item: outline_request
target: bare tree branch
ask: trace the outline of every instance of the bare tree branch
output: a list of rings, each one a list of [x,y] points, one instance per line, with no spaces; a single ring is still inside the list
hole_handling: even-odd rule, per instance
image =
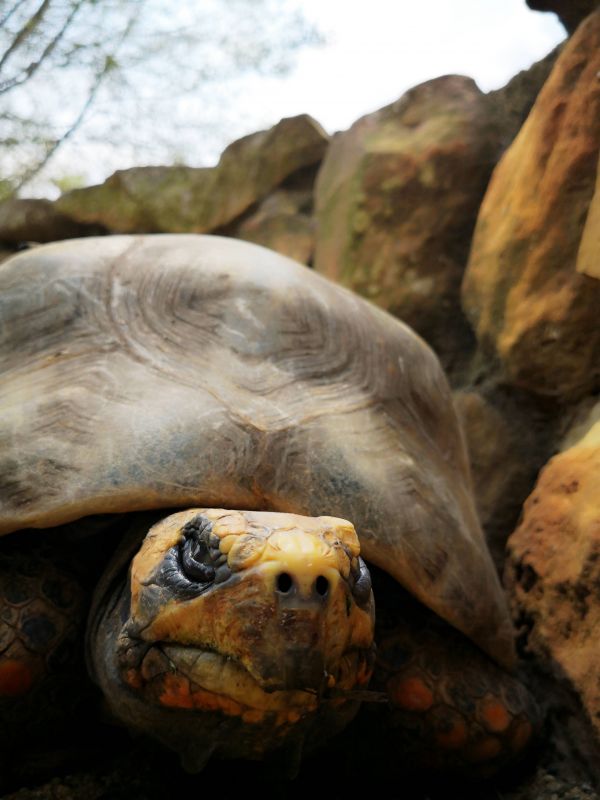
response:
[[[299,0],[207,0],[203,3],[166,5],[164,0],[0,0],[0,18],[9,22],[0,27],[0,169],[0,198],[26,186],[35,193],[50,176],[50,170],[92,172],[97,176],[99,163],[121,164],[125,158],[159,161],[173,159],[195,161],[214,157],[206,154],[225,129],[241,135],[243,125],[232,106],[247,75],[276,74],[293,64],[295,50],[315,43],[315,28],[295,9]],[[66,156],[78,147],[77,157]],[[161,125],[154,124],[159,110]]]
[[[26,22],[18,32],[8,48],[0,60],[0,70],[3,68],[6,62],[10,57],[30,36],[42,20],[51,3],[51,0],[43,0],[40,6],[33,16]]]
[[[138,13],[132,13],[112,53],[106,56],[102,66],[96,75],[91,87],[87,98],[78,115],[66,131],[58,138],[49,144],[42,159],[24,173],[14,187],[13,194],[17,193],[22,187],[39,174],[56,152],[75,132],[80,126],[84,120],[106,78],[113,70],[119,50],[129,36],[137,21]]]
[[[0,84],[0,94],[4,94],[11,89],[24,83],[34,75],[43,63],[52,53],[67,31],[78,12],[87,0],[78,0],[73,6],[70,13],[62,26],[58,32],[48,44],[37,61],[31,62],[25,69],[20,76],[16,76]]]
[[[0,21],[0,28],[4,27],[11,17],[19,8],[27,0],[17,0],[17,1],[12,8],[8,10],[4,17]]]

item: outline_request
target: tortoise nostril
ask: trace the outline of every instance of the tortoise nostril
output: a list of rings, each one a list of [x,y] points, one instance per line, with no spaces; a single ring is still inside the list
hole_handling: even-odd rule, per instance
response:
[[[277,590],[282,593],[286,594],[292,589],[293,583],[291,576],[287,573],[284,572],[279,575],[276,582]]]
[[[321,575],[316,578],[315,587],[316,591],[320,596],[325,597],[328,591],[329,587],[329,583],[328,579]]]

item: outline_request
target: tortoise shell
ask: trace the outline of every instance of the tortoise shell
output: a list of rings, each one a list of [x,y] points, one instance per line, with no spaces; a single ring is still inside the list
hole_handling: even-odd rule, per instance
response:
[[[258,246],[226,238],[191,235],[97,237],[48,244],[17,255],[0,266],[0,533],[56,526],[88,515],[195,506],[282,511],[314,516],[329,515],[352,520],[359,534],[363,557],[384,570],[421,601],[505,666],[513,662],[512,630],[502,591],[477,519],[472,496],[467,455],[446,379],[433,351],[403,323],[293,261]]]

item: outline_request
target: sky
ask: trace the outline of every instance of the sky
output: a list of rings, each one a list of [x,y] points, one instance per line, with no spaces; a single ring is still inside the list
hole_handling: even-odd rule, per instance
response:
[[[323,35],[324,43],[292,52],[293,69],[283,77],[268,77],[246,73],[230,85],[210,88],[210,95],[186,95],[176,109],[189,128],[185,132],[166,108],[155,105],[150,128],[138,124],[131,141],[125,142],[118,132],[111,136],[101,132],[94,136],[94,126],[101,113],[97,103],[76,135],[63,145],[40,177],[27,186],[27,195],[55,197],[60,193],[54,181],[71,175],[84,184],[101,182],[115,170],[138,165],[181,162],[194,166],[214,165],[225,146],[241,136],[271,127],[282,118],[308,112],[330,133],[346,129],[362,116],[397,100],[406,90],[422,82],[446,74],[457,73],[472,77],[483,91],[499,88],[519,72],[543,57],[565,38],[565,31],[554,14],[529,11],[524,0],[332,0],[291,0]],[[168,151],[158,143],[160,132],[168,138]],[[183,0],[179,13],[190,3],[198,0]],[[156,8],[162,8],[162,0],[155,0]]]
[[[327,45],[299,52],[295,70],[284,79],[264,79],[250,84],[246,113],[260,109],[265,120],[306,112],[312,115],[330,132],[346,129],[358,118],[396,100],[406,90],[426,80],[446,74],[456,73],[471,76],[483,91],[499,88],[518,72],[540,59],[565,38],[565,31],[555,14],[530,11],[523,0],[367,0],[301,0],[299,4],[305,14],[325,35]]]

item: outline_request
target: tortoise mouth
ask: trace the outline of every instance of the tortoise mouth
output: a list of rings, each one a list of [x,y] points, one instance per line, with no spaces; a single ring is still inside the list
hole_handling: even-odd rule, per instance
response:
[[[324,674],[320,687],[291,687],[270,678],[260,681],[238,660],[213,650],[168,642],[157,642],[150,644],[141,642],[128,650],[130,666],[122,665],[121,675],[127,686],[153,704],[168,708],[220,712],[230,716],[240,717],[246,722],[261,722],[274,716],[279,724],[296,722],[307,714],[316,711],[320,704],[331,702],[339,704],[352,699],[353,688],[366,686],[371,673],[371,654],[362,650],[352,649],[343,654],[334,673]],[[137,664],[131,666],[132,648],[137,653]]]

